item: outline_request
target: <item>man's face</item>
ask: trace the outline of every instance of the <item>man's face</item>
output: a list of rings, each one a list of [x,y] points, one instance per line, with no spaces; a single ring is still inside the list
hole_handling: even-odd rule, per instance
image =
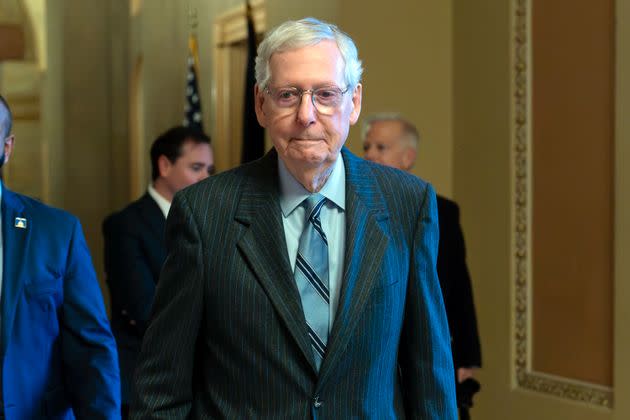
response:
[[[304,94],[298,106],[292,109],[280,108],[274,103],[270,95],[256,86],[256,112],[259,123],[266,128],[280,157],[291,172],[326,167],[335,161],[347,137],[350,125],[355,124],[360,113],[361,103],[361,84],[344,94],[341,103],[331,115],[321,115],[314,107],[310,93]],[[273,54],[269,65],[271,73],[269,88],[274,89],[289,87],[295,87],[305,90],[328,86],[333,86],[345,91],[344,62],[335,42],[328,39],[315,45]]]
[[[364,141],[364,155],[365,159],[388,166],[408,171],[413,165],[415,158],[415,151],[404,138],[405,134],[401,123],[397,121],[377,121],[371,123]]]
[[[8,160],[12,152],[14,141],[14,137],[10,133],[8,129],[8,112],[0,105],[0,169],[3,165]]]
[[[0,168],[2,168],[4,164],[8,161],[13,149],[14,137],[11,135],[5,138],[0,133],[0,139],[2,147],[0,151]],[[0,126],[0,132],[5,131]]]
[[[173,194],[186,187],[207,178],[214,170],[213,154],[210,145],[205,143],[196,143],[190,140],[183,143],[180,156],[174,162],[170,162],[165,156],[160,156],[159,161],[160,173],[166,184],[170,192]]]

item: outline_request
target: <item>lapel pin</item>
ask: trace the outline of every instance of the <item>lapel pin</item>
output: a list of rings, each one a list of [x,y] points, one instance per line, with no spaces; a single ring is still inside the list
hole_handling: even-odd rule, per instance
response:
[[[26,218],[16,217],[15,220],[15,227],[17,228],[26,229],[27,227],[27,220]]]

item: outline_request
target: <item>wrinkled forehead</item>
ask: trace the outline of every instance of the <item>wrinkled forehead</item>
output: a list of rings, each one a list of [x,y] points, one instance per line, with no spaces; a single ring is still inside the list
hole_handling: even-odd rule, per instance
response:
[[[323,40],[319,42],[311,45],[276,51],[271,55],[269,63],[270,79],[275,80],[281,79],[302,80],[307,82],[313,79],[324,79],[344,81],[345,62],[335,40]]]

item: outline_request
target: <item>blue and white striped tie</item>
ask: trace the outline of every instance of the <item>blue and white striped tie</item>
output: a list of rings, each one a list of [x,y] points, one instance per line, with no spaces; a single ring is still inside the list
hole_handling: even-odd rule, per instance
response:
[[[306,222],[300,238],[294,275],[300,295],[305,316],[308,327],[308,332],[314,352],[316,365],[318,370],[325,355],[328,336],[329,320],[329,286],[328,263],[328,245],[326,236],[322,228],[320,214],[327,199],[320,194],[313,194],[302,202],[306,209]]]

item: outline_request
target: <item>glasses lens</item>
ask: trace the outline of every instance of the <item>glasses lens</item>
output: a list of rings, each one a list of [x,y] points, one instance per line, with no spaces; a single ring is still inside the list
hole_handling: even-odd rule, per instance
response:
[[[319,112],[325,114],[330,114],[334,112],[339,106],[341,104],[343,93],[339,88],[335,87],[323,87],[317,89],[313,91],[313,100]]]
[[[296,105],[299,101],[301,97],[301,92],[296,88],[292,88],[279,88],[274,90],[270,92],[274,101],[279,107],[284,108],[290,108]]]
[[[279,108],[287,110],[292,110],[299,106],[303,95],[310,94],[312,103],[320,114],[328,115],[333,114],[340,105],[342,101],[344,93],[346,92],[335,86],[319,87],[313,90],[304,90],[294,87],[286,87],[274,89],[267,89],[268,94],[270,95],[275,105]]]

